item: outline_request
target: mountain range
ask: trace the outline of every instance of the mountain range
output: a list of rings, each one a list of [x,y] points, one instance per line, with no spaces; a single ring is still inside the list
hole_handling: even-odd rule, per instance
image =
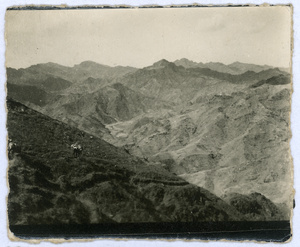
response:
[[[96,137],[53,119],[27,107],[20,103],[8,98],[7,103],[8,112],[7,127],[11,139],[18,144],[21,150],[15,154],[9,162],[9,170],[8,174],[10,189],[8,200],[8,217],[11,225],[94,224],[98,223],[171,222],[226,221],[257,220],[281,220],[285,215],[277,206],[264,196],[258,193],[253,193],[247,196],[239,194],[232,194],[230,198],[221,199],[203,188],[191,184],[165,169],[159,164],[142,160],[129,154],[122,148],[118,148]],[[84,147],[84,154],[79,158],[74,158],[69,144],[78,139]],[[256,207],[254,212],[251,207]]]
[[[186,68],[207,68],[220,72],[232,74],[240,74],[244,73],[248,71],[252,71],[257,73],[262,71],[265,70],[274,68],[274,67],[267,65],[260,65],[252,64],[237,62],[232,63],[228,65],[222,64],[224,63],[217,62],[201,63],[203,62],[198,63],[187,59],[185,58],[181,58],[183,59],[176,60],[174,63],[179,66],[182,66]],[[289,72],[289,68],[279,68],[280,70],[285,72]]]
[[[92,150],[92,142],[97,139],[102,143],[110,143],[114,153],[109,155],[109,161],[120,152],[124,156],[124,149],[130,159],[142,164],[147,172],[154,172],[149,167],[155,167],[155,171],[152,177],[168,176],[194,191],[186,193],[192,197],[197,190],[205,191],[228,207],[227,219],[232,219],[231,215],[239,215],[238,219],[255,220],[289,219],[292,205],[292,186],[291,175],[292,171],[289,144],[290,137],[289,120],[291,90],[290,75],[286,69],[248,64],[236,63],[226,65],[219,63],[197,63],[184,59],[178,60],[173,63],[163,59],[150,66],[140,69],[125,67],[110,67],[87,61],[73,67],[66,67],[52,63],[35,65],[25,69],[7,69],[7,94],[13,104],[25,104],[28,112],[38,119],[47,117],[46,126],[58,120],[63,128],[56,135],[52,146],[68,128],[90,135],[93,139],[87,138],[83,145]],[[96,217],[120,222],[133,220],[126,216],[107,217],[114,212]],[[149,191],[142,193],[143,197],[148,193],[169,193],[159,186],[149,187]],[[145,219],[150,220],[149,215],[156,215],[158,219],[172,221],[176,218],[164,218],[156,211],[147,211]],[[67,175],[77,177],[78,182],[94,176],[88,173]],[[95,150],[93,155],[83,162],[90,163],[100,155]],[[183,201],[184,205],[175,206],[174,217],[188,203]],[[158,202],[162,200],[155,198],[152,202],[156,209],[161,209]],[[73,167],[76,161],[65,160],[66,167]],[[96,185],[92,185],[84,200],[91,196]],[[128,186],[116,181],[118,191]],[[15,133],[19,119],[10,131],[8,122],[9,133]],[[21,154],[19,163],[35,163],[32,161],[24,161]],[[43,151],[35,151],[34,156],[43,156]],[[167,200],[176,204],[173,195]],[[46,138],[36,137],[37,141],[46,141]],[[47,177],[48,181],[55,183],[54,178]],[[25,219],[13,219],[18,223]],[[137,190],[140,185],[130,189]],[[99,203],[93,202],[91,208]],[[71,138],[74,142],[78,135]],[[199,208],[194,211],[203,212]],[[41,124],[37,129],[43,129]],[[181,193],[179,198],[185,198]]]

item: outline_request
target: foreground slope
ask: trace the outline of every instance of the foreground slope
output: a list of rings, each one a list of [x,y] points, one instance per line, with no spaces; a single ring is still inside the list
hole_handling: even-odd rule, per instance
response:
[[[9,137],[18,144],[19,150],[9,159],[9,181],[10,191],[8,199],[8,213],[10,225],[43,224],[93,223],[116,222],[173,222],[241,220],[245,218],[236,209],[206,190],[190,184],[162,168],[151,163],[145,162],[129,154],[123,149],[114,147],[102,140],[39,113],[15,101],[8,99],[7,104],[8,113],[7,126]],[[74,158],[69,147],[77,140],[84,146],[84,151],[81,157]]]

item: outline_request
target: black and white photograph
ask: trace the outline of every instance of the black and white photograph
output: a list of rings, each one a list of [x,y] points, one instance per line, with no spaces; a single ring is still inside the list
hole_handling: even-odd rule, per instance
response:
[[[9,192],[7,199],[8,228],[12,238],[25,240],[62,238],[69,239],[113,238],[226,240],[268,242],[286,242],[292,239],[292,219],[294,205],[294,177],[290,141],[292,136],[290,119],[293,88],[292,75],[293,30],[292,23],[293,5],[234,6],[187,6],[135,8],[127,7],[76,8],[29,6],[7,8],[5,16],[5,36],[7,159],[7,181]]]

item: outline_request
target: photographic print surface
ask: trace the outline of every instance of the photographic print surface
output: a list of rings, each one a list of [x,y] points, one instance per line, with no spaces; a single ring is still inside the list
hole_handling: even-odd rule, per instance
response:
[[[10,230],[17,236],[30,238],[56,236],[88,237],[95,236],[169,236],[209,239],[234,238],[270,241],[286,241],[291,237],[290,222],[293,205],[293,186],[292,165],[289,143],[291,136],[290,126],[291,74],[291,18],[292,6],[273,6],[269,7],[218,7],[71,9],[8,9],[6,15],[7,119],[8,141],[7,145],[9,194],[7,207]],[[222,236],[227,229],[236,232],[258,232],[250,236]]]

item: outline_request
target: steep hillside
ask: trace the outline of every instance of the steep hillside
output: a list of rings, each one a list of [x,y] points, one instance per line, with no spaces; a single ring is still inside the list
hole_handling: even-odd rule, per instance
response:
[[[80,83],[75,83],[51,97],[46,96],[46,104],[38,104],[39,95],[29,105],[36,110],[104,140],[123,149],[127,152],[179,176],[185,180],[197,186],[202,187],[221,197],[238,194],[240,203],[260,203],[261,197],[251,196],[251,200],[246,196],[260,194],[271,202],[262,205],[263,209],[253,218],[263,220],[270,220],[267,210],[272,209],[271,203],[283,210],[284,214],[278,213],[275,208],[271,217],[288,219],[292,206],[292,198],[291,163],[289,149],[290,129],[289,118],[291,90],[290,75],[277,68],[264,67],[260,70],[238,73],[222,72],[205,67],[183,66],[194,62],[184,60],[181,66],[163,59],[150,66],[137,70],[114,79],[95,79],[90,77]],[[19,97],[16,90],[8,91],[8,95],[25,103],[29,97]],[[89,62],[83,65],[93,68],[98,66]],[[249,212],[245,212],[247,220],[251,218]],[[235,65],[242,67],[239,63],[234,63],[229,70]]]
[[[62,94],[52,98],[48,103],[41,108],[31,104],[31,107],[47,115],[71,125],[92,134],[110,141],[114,139],[105,125],[121,121],[125,121],[133,118],[151,110],[154,110],[162,108],[170,108],[170,104],[163,101],[159,101],[154,98],[148,97],[138,92],[134,91],[119,83],[111,84],[104,84],[100,89],[82,92]],[[9,92],[8,90],[8,95],[10,95],[14,98],[18,99],[19,98]],[[93,83],[94,79],[87,79]],[[99,83],[98,79],[95,83]]]
[[[122,85],[122,84],[117,83],[109,86],[106,86],[99,90],[89,94],[84,95],[80,95],[80,98],[61,105],[64,111],[66,111],[66,116],[77,114],[84,117],[89,116],[91,113],[93,117],[97,117],[96,113],[100,111],[107,116],[108,119],[102,118],[103,123],[109,123],[117,121],[115,120],[122,121],[127,120],[132,118],[146,111],[150,106],[154,104],[154,100],[141,94],[134,91]],[[64,97],[67,98],[68,96]]]
[[[265,84],[274,85],[281,85],[290,84],[290,77],[286,75],[280,74],[278,75],[277,75],[267,79],[268,80],[262,80],[252,85],[251,87],[254,88],[261,86]]]
[[[24,69],[19,69],[7,68],[7,92],[8,96],[27,105],[36,110],[71,125],[102,137],[106,135],[106,139],[112,139],[108,131],[104,126],[105,123],[115,122],[116,118],[127,119],[139,112],[145,110],[145,104],[141,103],[141,96],[130,98],[134,94],[125,89],[116,89],[118,84],[110,87],[115,81],[119,77],[136,70],[135,68],[118,66],[112,67],[89,61],[86,61],[72,67],[63,66],[53,63],[37,64]],[[136,105],[127,101],[139,101]],[[92,99],[94,103],[87,102]]]
[[[128,154],[124,149],[117,148],[93,136],[43,115],[8,98],[7,103],[8,114],[7,123],[9,138],[13,140],[19,148],[11,157],[9,161],[9,181],[10,191],[8,199],[8,213],[10,225],[43,224],[72,224],[115,222],[170,222],[215,221],[240,220],[244,218],[236,209],[206,190],[190,184],[159,166],[141,160]],[[78,158],[73,157],[70,148],[70,144],[79,141],[84,149],[83,154]]]
[[[206,188],[220,196],[225,193],[234,192],[244,193],[259,192],[278,203],[284,202],[291,205],[291,166],[289,152],[289,113],[290,85],[286,84],[273,86],[268,84],[255,88],[244,88],[243,92],[237,90],[226,94],[218,94],[210,96],[204,93],[196,97],[179,112],[164,110],[144,114],[129,121],[107,125],[112,135],[119,137],[114,145],[127,146],[132,153],[141,157],[145,156],[152,160],[166,165],[167,169],[178,174],[192,183]]]
[[[291,163],[289,153],[289,140],[290,136],[289,125],[290,94],[291,90],[290,79],[285,73],[275,69],[263,71],[259,73],[248,72],[241,76],[227,76],[227,78],[234,78],[245,77],[240,84],[225,80],[221,80],[211,77],[194,77],[198,83],[192,83],[191,77],[185,76],[180,85],[180,77],[176,74],[185,69],[176,66],[172,76],[173,88],[166,81],[167,73],[170,68],[164,69],[167,64],[164,60],[164,66],[159,66],[151,69],[151,76],[147,74],[148,70],[139,71],[129,76],[139,75],[137,79],[127,81],[128,85],[136,90],[148,88],[147,93],[155,95],[155,87],[159,89],[165,99],[176,100],[177,104],[171,109],[163,109],[143,114],[126,122],[118,122],[105,126],[110,129],[111,134],[118,137],[113,144],[127,147],[130,152],[141,157],[147,157],[155,162],[159,162],[172,172],[179,174],[185,179],[190,182],[203,187],[220,196],[232,192],[244,194],[259,192],[274,202],[287,204],[287,208],[291,208],[292,197],[291,192]],[[182,86],[180,97],[170,97],[174,88]],[[210,71],[212,77],[221,73]],[[193,92],[188,94],[189,89],[193,87]]]
[[[49,97],[51,97],[50,94],[39,88],[35,86],[23,85],[19,85],[7,83],[7,88],[8,96],[14,99],[24,103],[31,103],[37,106],[45,106],[48,102]]]
[[[92,93],[99,90],[103,87],[113,83],[110,79],[104,78],[106,79],[98,78],[96,79],[92,77],[90,77],[85,80],[79,83],[76,83],[69,87],[68,89],[64,90],[64,94],[68,94],[66,95],[73,94],[87,94]]]
[[[56,73],[61,68],[58,65],[53,69],[49,71],[46,70],[47,64],[44,66],[40,65],[36,65],[25,69],[19,69],[19,70],[11,68],[7,68],[7,83],[9,84],[35,86],[46,91],[57,91],[65,89],[72,85],[72,83],[68,77],[69,76],[57,76],[61,73]]]
[[[195,71],[198,69],[186,69],[181,66],[177,66],[173,63],[163,60],[153,65],[139,70],[133,73],[124,76],[120,82],[126,86],[149,97],[152,97],[158,100],[162,100],[167,101],[173,104],[175,108],[184,104],[193,98],[197,92],[202,89],[205,85],[211,85],[222,82],[218,79],[207,75],[202,71]]]
[[[282,217],[282,214],[276,205],[264,196],[259,193],[252,193],[248,195],[242,195],[237,193],[233,193],[225,196],[224,200],[234,207],[247,218],[258,221],[267,220],[272,220],[276,219],[276,216],[279,221]]]

